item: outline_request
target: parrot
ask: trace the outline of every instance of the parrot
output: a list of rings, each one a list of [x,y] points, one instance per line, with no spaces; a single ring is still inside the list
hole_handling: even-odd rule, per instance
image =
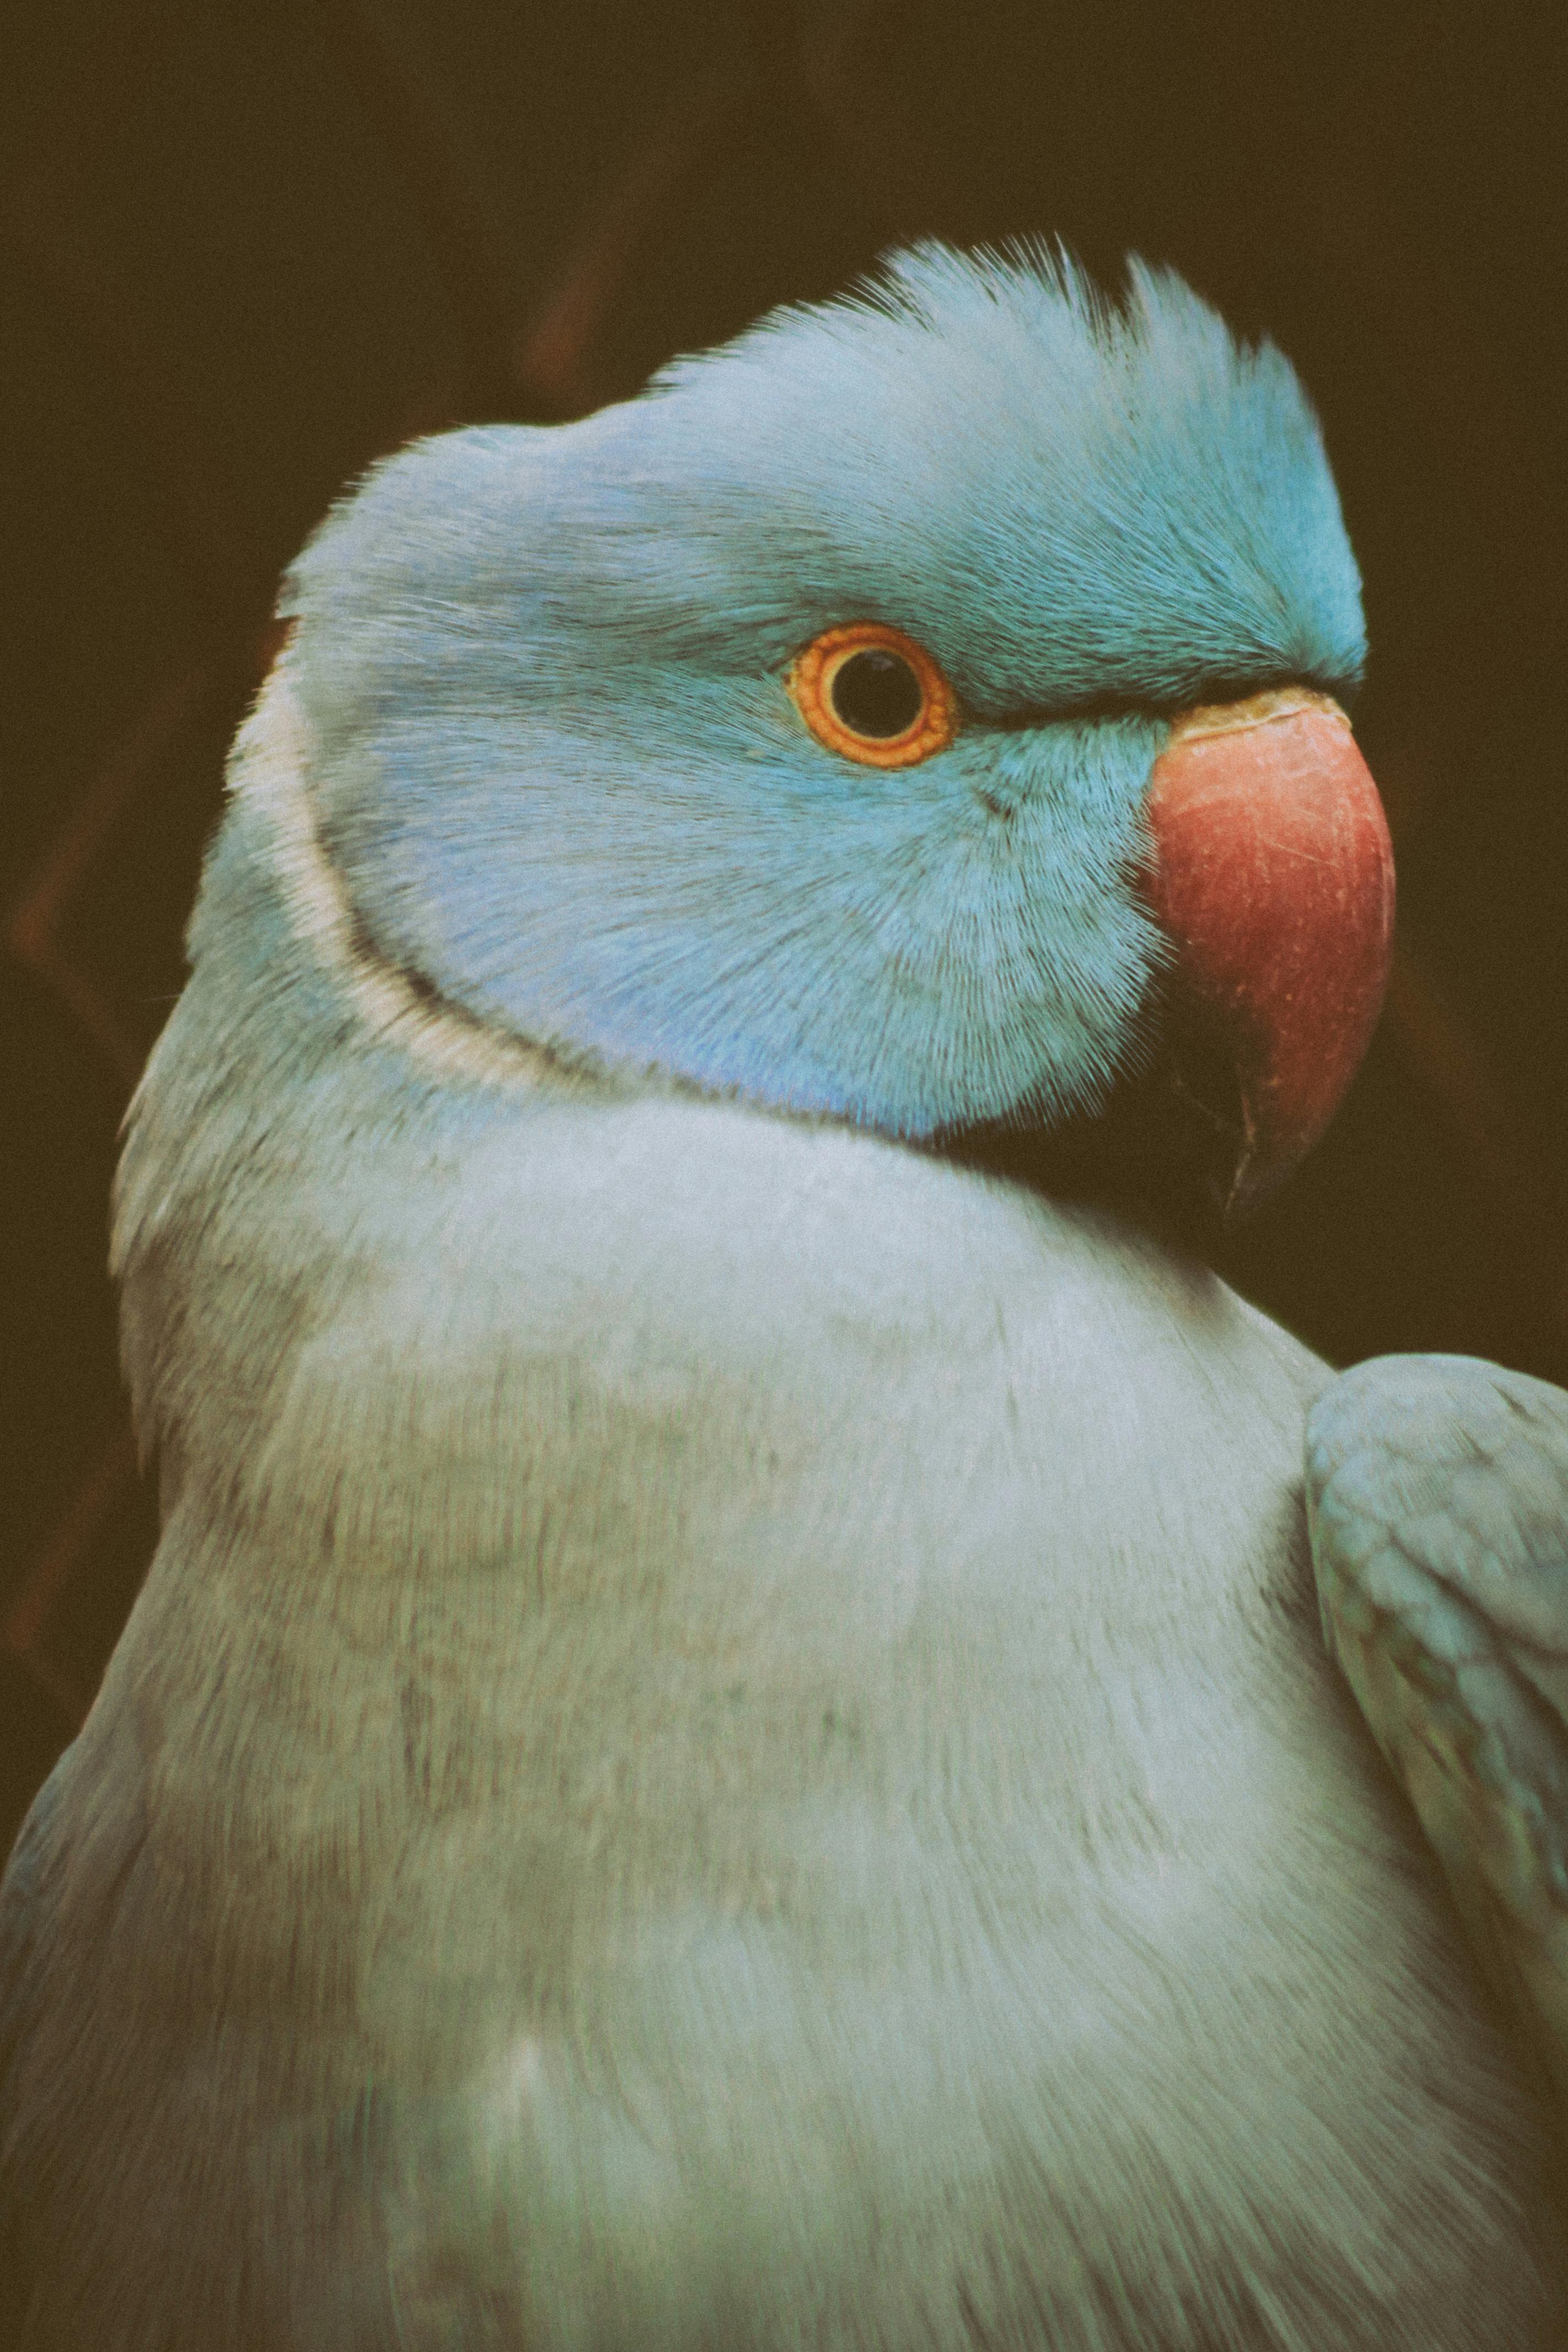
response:
[[[0,2246],[10,2344],[32,2352],[1514,2352],[1568,2342],[1559,2113],[1568,2081],[1568,1396],[1468,1358],[1391,1357],[1339,1374],[1209,1268],[1204,1238],[1282,1182],[1333,1115],[1378,1017],[1394,923],[1388,829],[1347,715],[1366,658],[1360,583],[1317,416],[1280,351],[1240,339],[1178,275],[1135,261],[1112,299],[1056,247],[924,244],[835,299],[787,307],[581,421],[462,426],[384,458],[335,505],[285,580],[282,648],[239,733],[189,936],[190,974],[131,1108],[113,1217],[125,1368],[142,1444],[158,1460],[162,1538],[94,1705],[27,1817],[0,1895]]]

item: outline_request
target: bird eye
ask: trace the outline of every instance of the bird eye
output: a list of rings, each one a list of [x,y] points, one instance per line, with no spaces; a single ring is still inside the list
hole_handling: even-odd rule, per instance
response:
[[[809,729],[826,747],[865,764],[891,768],[914,765],[952,742],[957,725],[957,699],[939,666],[923,648],[899,630],[879,623],[862,622],[832,628],[816,638],[796,656],[788,677],[789,689]]]

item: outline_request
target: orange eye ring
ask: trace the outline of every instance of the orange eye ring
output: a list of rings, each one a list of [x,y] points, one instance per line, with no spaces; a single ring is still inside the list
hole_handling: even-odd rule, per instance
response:
[[[825,631],[799,652],[788,673],[788,689],[810,731],[829,750],[867,765],[891,770],[917,764],[949,745],[957,731],[958,706],[954,692],[937,663],[921,646],[900,630],[878,622],[850,623]],[[868,655],[895,657],[893,663],[862,664],[847,677],[850,665]],[[869,710],[880,724],[856,725]],[[897,724],[906,704],[911,712],[906,723]]]

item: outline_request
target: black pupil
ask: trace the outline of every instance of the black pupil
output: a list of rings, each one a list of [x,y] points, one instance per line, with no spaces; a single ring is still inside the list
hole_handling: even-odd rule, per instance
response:
[[[830,692],[834,712],[848,730],[872,739],[889,739],[903,734],[920,717],[923,703],[922,688],[913,668],[903,656],[889,649],[870,647],[848,656],[834,674]]]

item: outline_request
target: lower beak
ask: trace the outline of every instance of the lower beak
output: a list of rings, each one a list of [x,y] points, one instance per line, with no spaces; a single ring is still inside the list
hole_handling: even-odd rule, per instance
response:
[[[1173,989],[1178,1035],[1191,1024],[1223,1049],[1235,1080],[1234,1108],[1217,1117],[1226,1160],[1214,1185],[1227,1216],[1253,1206],[1288,1175],[1327,1126],[1363,1055],[1382,1004],[1392,948],[1394,889],[1392,847],[1379,795],[1340,707],[1323,694],[1294,688],[1185,713],[1153,769],[1146,807],[1154,856],[1143,889],[1152,910],[1176,950]]]

